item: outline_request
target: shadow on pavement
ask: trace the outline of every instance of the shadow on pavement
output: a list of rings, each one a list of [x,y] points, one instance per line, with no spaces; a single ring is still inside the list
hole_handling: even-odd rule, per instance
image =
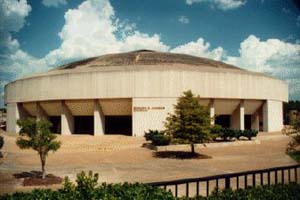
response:
[[[153,152],[153,156],[157,158],[163,158],[180,159],[209,159],[213,157],[206,155],[197,153],[193,153],[184,151],[156,151],[158,152]]]

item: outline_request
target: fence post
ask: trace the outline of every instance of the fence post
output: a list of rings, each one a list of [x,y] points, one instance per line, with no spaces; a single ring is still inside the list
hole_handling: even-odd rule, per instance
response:
[[[298,176],[297,171],[297,167],[294,168],[295,172],[295,182],[298,183]]]
[[[200,182],[206,182],[206,196],[209,196],[209,191],[210,193],[209,186],[210,188],[209,181],[213,182],[216,181],[216,189],[219,190],[219,180],[225,180],[225,189],[231,188],[231,178],[236,178],[236,188],[239,189],[240,187],[240,182],[239,177],[244,178],[244,188],[248,188],[248,176],[252,176],[252,186],[254,187],[258,185],[256,182],[257,175],[260,176],[260,184],[262,185],[267,184],[269,187],[273,183],[273,179],[276,183],[280,182],[280,178],[277,171],[281,171],[281,184],[285,184],[287,180],[289,184],[292,181],[299,182],[300,165],[291,165],[293,166],[280,167],[276,167],[267,169],[250,171],[237,173],[217,175],[216,176],[206,177],[187,179],[175,180],[171,181],[159,182],[148,183],[149,185],[157,187],[164,188],[166,191],[169,185],[175,185],[175,193],[176,198],[178,195],[178,185],[185,185],[186,193],[186,197],[189,197],[190,191],[189,183],[196,183],[196,192],[197,196],[201,194],[200,187]],[[267,176],[267,180],[265,182],[264,178],[265,172]],[[284,173],[287,169],[287,174]],[[272,175],[272,179],[271,180],[271,175]],[[273,174],[274,172],[274,178]]]
[[[229,189],[230,187],[230,177],[225,177],[225,189]]]

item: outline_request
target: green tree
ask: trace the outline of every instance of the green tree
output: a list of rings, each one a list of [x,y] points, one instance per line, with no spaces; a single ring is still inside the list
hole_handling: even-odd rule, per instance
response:
[[[20,130],[19,135],[21,136],[17,138],[16,144],[22,149],[32,149],[38,152],[40,158],[41,164],[42,174],[42,178],[44,179],[46,174],[45,170],[46,158],[48,154],[50,151],[54,152],[58,150],[60,148],[61,144],[59,141],[55,141],[56,137],[56,135],[55,135],[50,132],[50,127],[53,125],[47,120],[42,119],[40,120],[36,120],[32,118],[25,118],[27,119],[18,120],[17,123],[21,129]]]
[[[165,123],[166,133],[170,135],[173,139],[177,139],[180,143],[189,143],[191,146],[191,151],[194,155],[195,153],[194,143],[204,143],[210,139],[210,116],[208,108],[200,105],[199,100],[199,96],[196,97],[190,90],[183,93],[183,96],[179,97],[177,103],[174,107],[174,114],[169,113]]]

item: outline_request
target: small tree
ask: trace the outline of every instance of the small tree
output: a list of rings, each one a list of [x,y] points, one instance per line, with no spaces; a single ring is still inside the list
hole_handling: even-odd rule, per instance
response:
[[[191,146],[191,151],[194,155],[195,153],[194,143],[203,143],[209,140],[210,132],[210,116],[208,108],[200,105],[199,100],[199,96],[196,98],[190,90],[185,92],[184,92],[182,96],[178,99],[177,103],[174,107],[174,114],[169,114],[167,118],[165,123],[166,131],[173,139],[177,139],[183,143],[189,143]]]
[[[54,152],[56,151],[60,148],[61,144],[61,143],[57,141],[55,141],[56,137],[55,135],[50,132],[50,127],[53,125],[47,120],[36,120],[32,118],[25,118],[27,119],[20,120],[19,119],[17,123],[21,129],[19,133],[20,135],[21,136],[17,138],[16,144],[22,149],[32,149],[38,152],[40,158],[41,164],[42,173],[42,177],[44,180],[46,173],[45,175],[45,170],[46,158],[48,154],[49,150]]]

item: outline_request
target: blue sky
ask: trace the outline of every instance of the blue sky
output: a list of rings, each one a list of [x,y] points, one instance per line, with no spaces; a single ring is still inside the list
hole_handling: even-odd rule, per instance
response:
[[[249,70],[263,72],[275,76],[288,82],[290,91],[290,99],[300,99],[300,10],[295,5],[293,0],[158,0],[89,0],[84,1],[76,0],[0,0],[0,107],[3,106],[4,85],[17,78],[39,72],[48,70],[63,63],[84,58],[108,53],[129,51],[137,49],[149,49],[192,54],[226,62]]]

